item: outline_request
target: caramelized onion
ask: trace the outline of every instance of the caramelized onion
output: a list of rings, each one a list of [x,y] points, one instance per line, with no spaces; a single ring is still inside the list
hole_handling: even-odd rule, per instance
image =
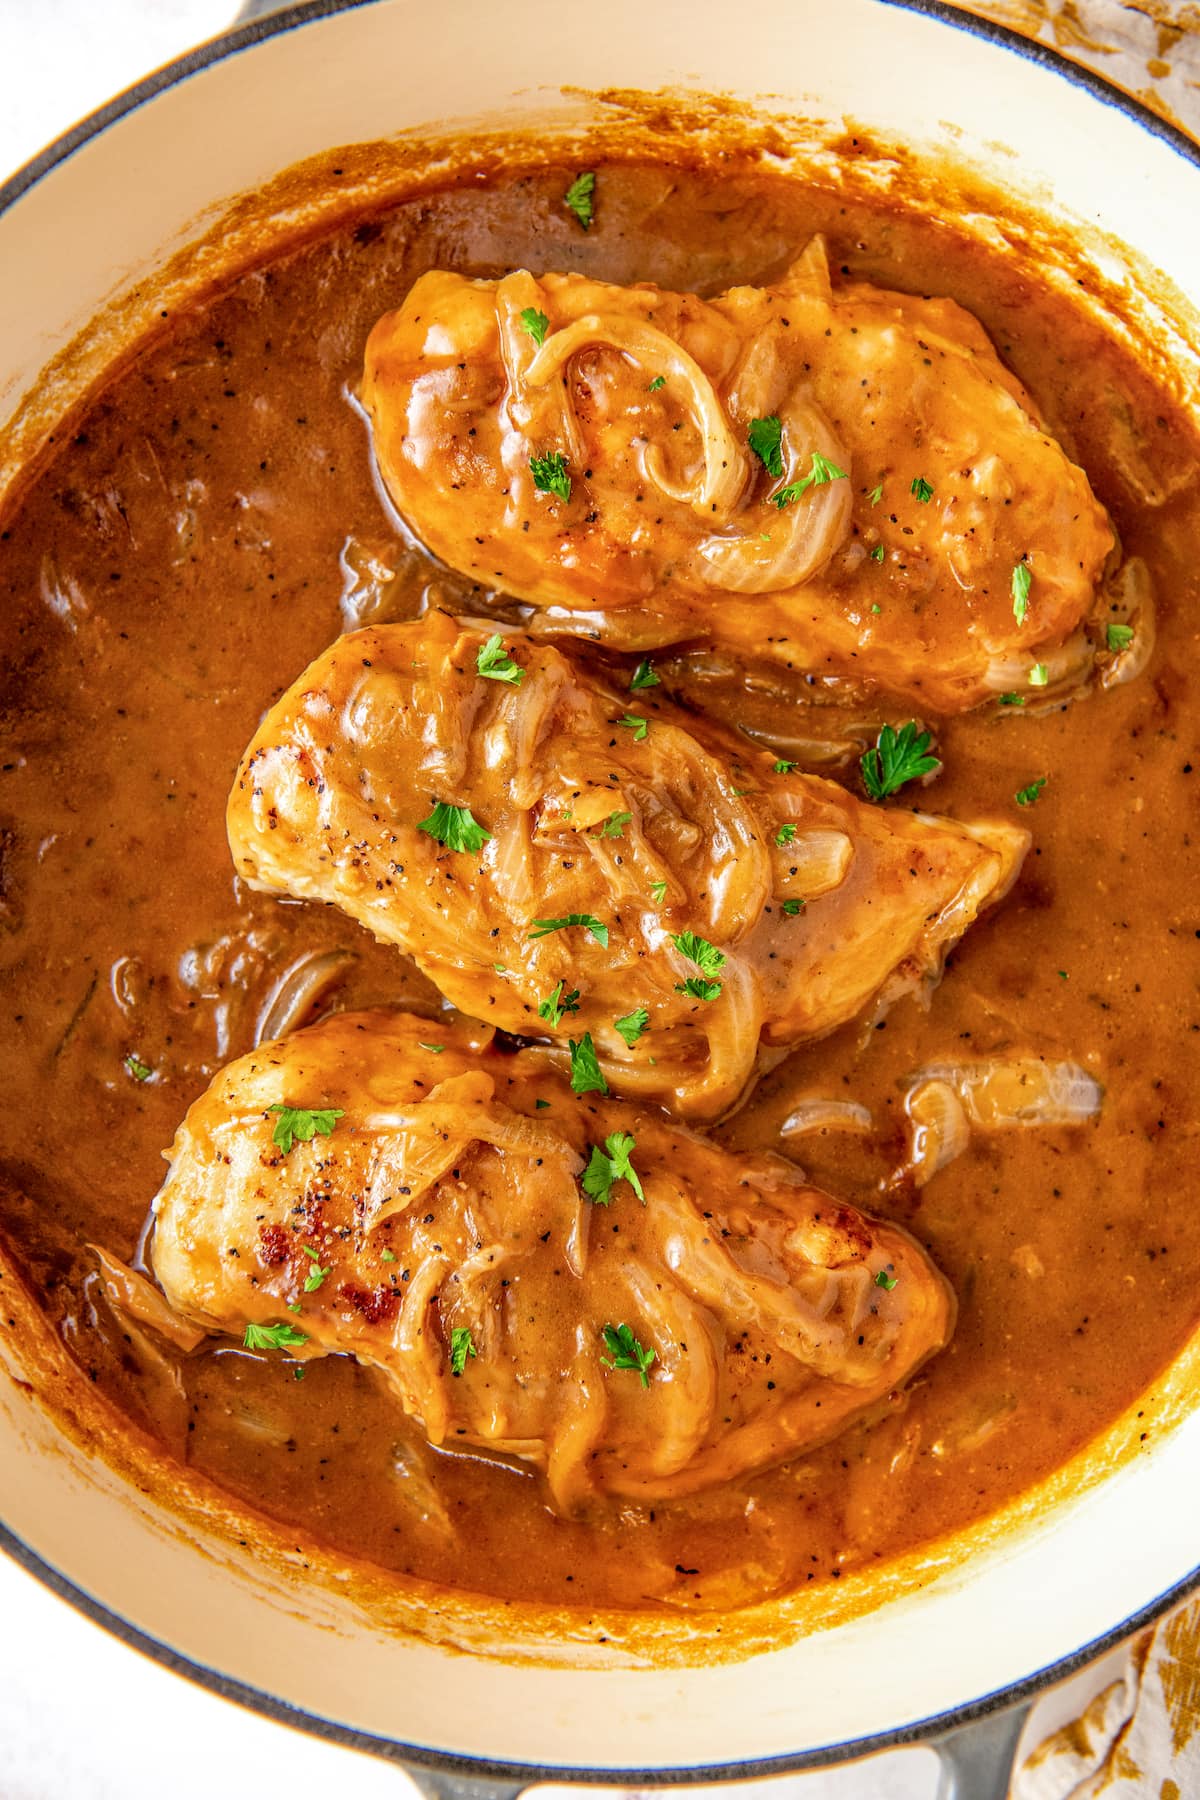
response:
[[[871,1132],[874,1128],[873,1116],[867,1107],[857,1102],[830,1097],[814,1095],[804,1098],[790,1113],[780,1128],[781,1135],[785,1137],[798,1136],[828,1130],[848,1130],[858,1132]]]
[[[254,1046],[286,1035],[300,1026],[318,1000],[356,959],[352,952],[336,950],[327,952],[306,954],[289,966],[272,987],[260,1011],[254,1038]]]
[[[911,1123],[910,1146],[905,1172],[917,1187],[922,1187],[937,1173],[965,1151],[969,1143],[970,1129],[963,1105],[953,1086],[944,1080],[924,1079],[910,1090],[905,1100],[905,1111]]]
[[[986,1131],[1028,1125],[1049,1126],[1085,1123],[1099,1114],[1104,1092],[1098,1080],[1071,1060],[1050,1062],[1036,1057],[997,1059],[965,1064],[931,1065],[916,1080],[930,1080],[951,1086],[961,1101],[971,1124]]]
[[[204,1340],[208,1333],[189,1324],[173,1311],[163,1294],[147,1277],[134,1271],[98,1245],[90,1244],[89,1248],[97,1259],[106,1296],[117,1312],[151,1327],[185,1353],[195,1350]]]
[[[1154,591],[1148,570],[1141,558],[1131,557],[1124,562],[1105,591],[1110,602],[1110,614],[1105,623],[1126,624],[1132,628],[1134,635],[1125,649],[1117,651],[1101,669],[1100,686],[1104,689],[1126,684],[1142,674],[1153,653],[1156,640],[1156,607]]]

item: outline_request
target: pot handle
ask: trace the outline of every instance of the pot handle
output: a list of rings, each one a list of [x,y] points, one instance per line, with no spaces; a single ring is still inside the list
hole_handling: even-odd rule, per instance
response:
[[[427,1800],[516,1800],[529,1784],[502,1778],[478,1777],[452,1768],[440,1769],[405,1763],[401,1766]],[[271,10],[268,6],[259,10]]]
[[[949,1731],[932,1741],[939,1759],[940,1771],[937,1800],[1007,1800],[1019,1742],[1030,1711],[1030,1701],[1014,1707],[991,1713]]]

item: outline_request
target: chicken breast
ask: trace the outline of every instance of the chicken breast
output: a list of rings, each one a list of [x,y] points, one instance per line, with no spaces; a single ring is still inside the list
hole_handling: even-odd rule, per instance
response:
[[[269,713],[243,759],[228,805],[229,840],[238,872],[254,887],[330,902],[409,954],[459,1009],[516,1035],[552,1038],[577,1081],[667,1103],[691,1119],[713,1119],[733,1108],[757,1072],[798,1043],[829,1032],[865,1007],[936,976],[947,948],[1011,882],[1029,841],[1026,831],[1006,824],[960,824],[862,804],[831,782],[793,770],[777,773],[771,753],[737,746],[665,702],[608,690],[554,648],[433,614],[420,622],[363,629],[331,645]]]
[[[710,302],[643,284],[625,288],[575,275],[512,273],[497,283],[432,270],[372,330],[362,385],[383,480],[408,525],[439,558],[473,580],[549,609],[534,630],[602,634],[610,647],[634,649],[693,640],[718,643],[749,663],[775,662],[847,685],[880,689],[929,710],[952,714],[1010,689],[1062,693],[1083,680],[1104,650],[1098,620],[1124,608],[1125,596],[1101,595],[1103,576],[1117,561],[1113,527],[1085,477],[1045,429],[1033,399],[1002,363],[977,320],[950,300],[911,296],[855,281],[832,285],[823,242],[818,238],[775,286],[735,288]]]
[[[835,1434],[948,1341],[955,1305],[947,1284],[907,1233],[818,1192],[780,1158],[733,1156],[662,1120],[608,1100],[576,1098],[537,1050],[505,1055],[472,1042],[466,1028],[438,1029],[404,1014],[347,1014],[258,1049],[226,1068],[190,1110],[170,1151],[170,1174],[155,1203],[152,1264],[174,1314],[206,1332],[234,1334],[267,1355],[350,1354],[380,1370],[400,1403],[439,1447],[478,1447],[537,1465],[558,1508],[575,1509],[597,1495],[663,1497],[691,1493],[772,1465]]]

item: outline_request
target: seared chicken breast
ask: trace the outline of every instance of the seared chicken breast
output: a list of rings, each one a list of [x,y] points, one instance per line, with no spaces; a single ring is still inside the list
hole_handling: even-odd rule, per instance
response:
[[[1005,823],[962,823],[863,804],[840,787],[724,737],[664,702],[613,690],[553,648],[514,634],[499,636],[436,613],[419,622],[365,629],[336,641],[271,709],[247,751],[228,802],[228,831],[236,868],[253,887],[332,903],[410,955],[459,1009],[516,1035],[551,1038],[579,1081],[671,1105],[689,1119],[712,1119],[732,1109],[756,1074],[790,1049],[938,974],[945,951],[1012,880],[1029,841],[1025,830]]]
[[[362,382],[380,469],[394,502],[420,540],[456,571],[545,609],[534,630],[602,635],[609,647],[631,649],[692,641],[716,644],[744,662],[782,664],[846,687],[878,689],[932,711],[955,713],[1009,690],[1059,693],[1079,684],[1106,653],[1097,619],[1117,614],[1141,581],[1104,591],[1118,560],[1114,529],[1083,474],[1047,430],[1034,400],[1001,361],[977,320],[954,302],[831,280],[823,242],[818,238],[776,285],[734,288],[713,300],[570,275],[515,272],[496,282],[430,270],[370,333]]]
[[[557,1507],[574,1510],[597,1496],[665,1497],[692,1493],[771,1465],[834,1435],[948,1341],[954,1297],[926,1254],[905,1232],[813,1189],[793,1166],[769,1155],[735,1156],[632,1106],[573,1093],[538,1050],[502,1055],[481,1034],[392,1013],[345,1014],[254,1051],[224,1069],[187,1114],[170,1151],[170,1174],[155,1203],[152,1266],[175,1315],[201,1331],[235,1335],[267,1356],[349,1354],[379,1370],[400,1404],[442,1448],[473,1447],[537,1465]]]

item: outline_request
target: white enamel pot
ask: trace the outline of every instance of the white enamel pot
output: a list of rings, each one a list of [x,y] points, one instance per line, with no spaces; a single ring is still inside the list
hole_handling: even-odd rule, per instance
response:
[[[1193,1406],[1200,1355],[1190,1347],[1139,1406],[1060,1480],[992,1528],[949,1545],[888,1590],[852,1583],[824,1618],[763,1610],[753,1655],[721,1662],[714,1621],[701,1661],[656,1667],[603,1645],[604,1621],[566,1621],[512,1657],[451,1651],[366,1607],[352,1571],[313,1572],[283,1545],[238,1544],[198,1502],[178,1518],[116,1454],[90,1453],[68,1426],[82,1386],[43,1337],[0,1262],[0,1537],[17,1559],[121,1636],[207,1685],[291,1723],[403,1761],[428,1785],[513,1789],[537,1777],[648,1783],[764,1774],[848,1757],[985,1719],[972,1793],[998,1792],[1014,1704],[1166,1607],[1197,1579],[1200,1411]],[[58,352],[103,309],[129,329],[143,322],[148,275],[204,229],[226,203],[319,151],[417,130],[443,139],[453,121],[540,122],[548,138],[569,129],[602,139],[615,110],[581,100],[577,91],[673,89],[751,101],[797,142],[845,133],[844,121],[995,174],[1089,244],[1107,279],[1123,285],[1135,328],[1170,344],[1182,383],[1200,412],[1200,329],[1183,296],[1200,294],[1200,152],[1180,132],[1050,52],[944,6],[910,0],[760,0],[742,17],[688,0],[609,0],[588,14],[534,0],[444,0],[305,5],[248,25],[161,72],[77,128],[0,191],[0,418],[11,414]],[[65,404],[96,369],[100,342],[57,369],[54,405]],[[8,436],[13,457],[28,450],[47,420],[36,405]],[[447,1634],[469,1638],[469,1606]]]

